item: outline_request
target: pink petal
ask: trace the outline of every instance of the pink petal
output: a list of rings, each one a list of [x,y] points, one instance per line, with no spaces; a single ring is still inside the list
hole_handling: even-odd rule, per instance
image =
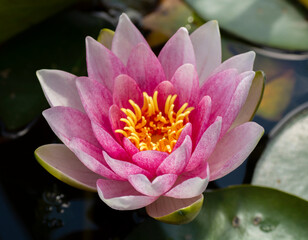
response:
[[[264,89],[265,79],[264,73],[260,72],[256,72],[255,76],[253,80],[247,97],[245,102],[236,118],[233,122],[231,127],[229,128],[231,129],[251,120],[252,120],[253,117],[261,101]]]
[[[126,65],[127,62],[132,49],[140,43],[143,43],[148,46],[147,42],[139,31],[130,20],[127,16],[126,14],[122,14],[119,19],[119,20],[112,43],[112,52]]]
[[[192,132],[192,125],[189,121],[185,126],[180,135],[173,149],[174,152],[177,148],[181,146],[187,135],[188,136],[191,138]]]
[[[110,207],[117,210],[132,210],[141,208],[146,206],[155,201],[158,197],[153,197],[145,196],[136,191],[128,182],[109,180],[99,179],[97,182],[97,187],[98,193],[101,199]]]
[[[91,120],[96,122],[100,124],[106,130],[111,133],[109,118],[109,108],[112,104],[112,96],[109,90],[104,87],[103,85],[96,81],[85,77],[78,78],[76,83],[79,93],[81,99],[85,110],[86,110],[87,114]]]
[[[171,80],[171,82],[175,88],[178,95],[179,101],[179,106],[181,106],[185,103],[189,103],[189,106],[194,106],[198,103],[199,97],[199,84],[198,75],[196,71],[194,66],[191,64],[185,64],[181,66],[175,71],[175,72]]]
[[[132,77],[136,82],[142,91],[143,92],[147,92],[150,96],[153,95],[154,89],[158,84],[166,79],[163,69],[158,59],[149,47],[143,43],[139,43],[131,52],[130,56],[127,63],[127,67],[128,75]]]
[[[186,199],[180,199],[169,197],[162,196],[159,198],[154,202],[146,207],[146,212],[147,210],[148,215],[154,218],[159,218],[170,214],[179,210],[183,208],[185,208],[195,203],[204,197],[202,196],[204,195],[200,195],[195,197]]]
[[[123,138],[123,135],[119,133],[117,133],[114,131],[118,129],[122,129],[125,127],[125,123],[119,120],[122,118],[126,118],[126,115],[122,112],[118,106],[114,104],[109,109],[109,119],[112,131],[115,136],[115,137],[119,143],[121,143]]]
[[[237,69],[239,73],[240,73],[253,70],[253,65],[255,57],[255,52],[251,51],[245,53],[234,56],[230,58],[225,61],[213,71],[212,75],[216,74],[219,72],[229,69],[233,68]]]
[[[123,108],[128,108],[132,110],[134,110],[129,102],[130,99],[134,101],[139,107],[142,107],[143,103],[143,97],[142,93],[140,89],[136,83],[135,80],[130,77],[126,75],[119,75],[115,80],[113,96],[113,100],[114,104],[118,105],[118,107]]]
[[[209,76],[210,76],[214,69],[218,67],[221,63],[221,41],[219,29],[218,22],[214,20],[215,21],[210,21],[200,27],[192,33],[190,37],[193,45],[196,58],[196,66],[199,78],[200,86],[202,86]]]
[[[95,40],[91,37],[87,37],[86,40],[87,60],[87,64],[88,76],[92,79],[102,83],[109,91],[113,91],[114,80],[117,76],[126,72],[125,66],[123,64],[111,51]]]
[[[156,87],[154,91],[158,91],[158,96],[157,98],[158,102],[158,106],[161,111],[163,111],[164,110],[166,101],[169,95],[173,95],[176,94],[176,90],[171,82],[167,81],[163,81]],[[178,99],[176,99],[175,106],[177,106]]]
[[[208,96],[204,96],[199,103],[197,108],[191,112],[192,125],[193,129],[192,134],[193,146],[196,146],[205,130],[207,129],[210,116],[211,112],[211,107],[212,103],[211,102],[211,98]]]
[[[165,160],[165,158],[169,156],[168,153],[164,152],[157,151],[151,150],[147,150],[149,151],[141,151],[135,154],[132,158],[132,162],[133,162],[142,168],[147,170],[152,173],[155,173],[160,164]]]
[[[209,167],[207,163],[208,162],[204,162],[202,166],[201,166],[196,170],[200,173],[194,177],[186,176],[185,175],[180,177],[173,188],[165,194],[164,195],[168,197],[179,198],[191,198],[199,195],[203,193],[205,190],[208,184],[209,180]]]
[[[157,169],[156,171],[157,175],[169,174],[170,173],[179,175],[185,168],[189,160],[191,154],[192,146],[191,140],[189,136],[186,136],[185,140],[184,141],[181,146],[171,153],[160,165]]]
[[[129,159],[129,157],[126,152],[120,144],[106,131],[99,125],[94,122],[92,122],[92,125],[93,131],[97,139],[105,151],[111,156],[118,159],[122,159],[124,160]]]
[[[96,180],[102,177],[91,171],[81,163],[77,157],[63,144],[49,144],[40,147],[35,151],[35,155],[38,161],[47,171],[60,180],[72,186],[85,190],[96,191]]]
[[[218,73],[209,78],[202,87],[200,91],[201,96],[209,95],[212,101],[212,109],[211,107],[212,114],[211,118],[215,120],[217,116],[222,116],[228,107],[232,97],[237,86],[237,80],[238,73],[236,69],[229,69]]]
[[[36,73],[39,80],[42,88],[44,92],[45,96],[51,107],[60,106],[72,107],[81,111],[84,112],[82,104],[79,97],[77,89],[75,85],[76,76],[66,72],[58,70],[40,70],[36,72]]]
[[[136,154],[139,153],[139,150],[128,138],[124,137],[123,140],[123,145],[126,151],[131,157]]]
[[[261,126],[256,123],[252,122],[247,122],[233,129],[226,134],[218,143],[214,151],[208,160],[210,168],[210,181],[215,180],[224,176],[232,171],[242,164],[252,151],[254,149],[264,132],[264,130]]]
[[[127,178],[131,175],[140,174],[146,175],[148,177],[152,177],[150,173],[147,171],[132,163],[125,161],[114,159],[109,156],[106,152],[103,152],[103,153],[105,160],[111,169],[117,174],[124,179],[129,179]]]
[[[54,107],[43,111],[43,115],[54,132],[60,139],[64,144],[68,145],[70,140],[74,137],[80,138],[85,140],[89,142],[93,145],[98,147],[100,146],[95,137],[92,130],[91,123],[87,115],[75,109],[67,107],[57,106],[59,107]]]
[[[249,72],[252,74],[246,75],[248,74],[244,74],[246,77],[242,79],[236,89],[228,107],[223,115],[222,114],[223,119],[223,123],[221,132],[221,136],[226,133],[237,116],[239,112],[244,104],[247,98],[253,78],[254,78],[254,72]]]
[[[84,165],[89,169],[94,172],[104,177],[115,180],[122,180],[124,179],[120,177],[111,170],[105,161],[105,160],[102,153],[102,149],[98,148],[83,140],[78,138],[73,138],[69,145],[70,148]]]
[[[211,125],[207,128],[207,129],[203,134],[194,151],[193,152],[191,157],[186,167],[185,172],[187,171],[191,171],[198,167],[202,164],[202,162],[206,161],[209,156],[211,155],[214,150],[219,138],[221,129],[222,121],[221,117],[217,117],[216,121]]]
[[[129,175],[128,179],[132,186],[139,192],[145,195],[150,196],[160,196],[171,188],[175,182],[177,178],[177,174],[167,174],[156,177],[151,183],[148,178],[145,176],[141,174],[137,174],[135,175]]]
[[[165,73],[167,80],[170,80],[177,69],[182,65],[186,63],[190,63],[195,65],[195,61],[194,50],[186,28],[181,27],[169,40],[165,45],[159,54],[158,58],[161,63]]]

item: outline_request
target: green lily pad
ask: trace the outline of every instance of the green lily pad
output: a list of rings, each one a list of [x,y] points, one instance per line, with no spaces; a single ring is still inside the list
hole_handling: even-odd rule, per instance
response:
[[[277,76],[266,84],[264,91],[263,97],[257,112],[257,115],[268,120],[274,121],[278,121],[282,116],[284,112],[290,103],[295,83],[294,71],[291,69],[285,72],[282,71],[281,75]]]
[[[56,13],[60,11],[78,0],[50,0],[46,1],[36,0],[16,0],[12,1],[4,0],[0,0],[0,33],[0,43],[4,42],[4,41],[18,33],[39,22]]]
[[[284,118],[277,128],[273,130],[274,134],[271,140],[268,144],[257,165],[254,173],[252,183],[256,185],[261,185],[273,187],[299,196],[307,200],[308,200],[308,147],[308,103]]]
[[[205,202],[203,208],[197,218],[189,224],[178,226],[165,224],[154,220],[148,220],[136,228],[128,238],[136,240],[146,238],[150,240],[154,239],[167,240],[184,240],[188,239],[201,240],[216,240],[220,239],[237,240],[254,240],[258,239],[275,240],[303,240],[307,239],[308,233],[308,202],[292,195],[273,189],[254,186],[237,186],[210,192],[205,194]]]
[[[48,107],[48,105],[38,81],[35,72],[40,69],[59,69],[70,72],[77,75],[86,75],[85,46],[85,38],[87,35],[96,36],[100,29],[108,24],[102,20],[85,13],[77,12],[66,12],[51,18],[45,22],[32,28],[3,45],[0,51],[1,56],[0,61],[0,119],[7,131],[16,131],[24,127],[40,115],[42,110]]]
[[[142,21],[143,28],[153,31],[147,36],[147,40],[152,47],[165,43],[180,27],[186,27],[192,33],[198,26],[202,25],[203,21],[198,18],[194,13],[183,1],[179,0],[164,0],[166,1],[161,1],[160,6],[153,12],[144,17]]]
[[[292,1],[284,0],[247,0],[243,1],[223,0],[185,0],[197,13],[201,17],[205,20],[210,20],[214,19],[218,20],[220,27],[229,32],[244,39],[254,43],[265,45],[272,47],[290,50],[308,50],[308,23],[303,13],[296,8]]]

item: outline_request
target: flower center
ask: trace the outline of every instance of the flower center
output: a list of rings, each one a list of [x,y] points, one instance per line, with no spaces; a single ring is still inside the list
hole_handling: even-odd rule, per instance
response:
[[[127,125],[122,129],[115,130],[116,133],[121,133],[131,141],[140,151],[153,150],[161,151],[170,153],[175,145],[184,127],[189,121],[188,117],[190,113],[194,108],[192,107],[187,108],[188,103],[183,104],[176,113],[174,107],[174,103],[178,95],[169,95],[166,100],[165,104],[164,111],[160,111],[157,100],[158,93],[156,90],[151,98],[146,92],[143,92],[144,101],[141,109],[133,100],[129,100],[129,102],[133,108],[134,112],[132,110],[123,108],[121,110],[126,114],[126,118],[119,119]]]

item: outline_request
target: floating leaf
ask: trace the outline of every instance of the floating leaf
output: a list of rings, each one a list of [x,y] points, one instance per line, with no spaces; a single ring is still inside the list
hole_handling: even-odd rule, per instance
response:
[[[0,43],[4,42],[4,41],[18,33],[39,22],[56,13],[60,11],[78,0],[50,0],[46,1],[36,0],[16,0],[12,1],[4,0],[0,0],[0,33]]]
[[[147,221],[139,226],[127,239],[143,240],[145,235],[147,239],[174,240],[188,239],[201,240],[216,240],[220,239],[237,240],[241,239],[250,240],[263,239],[272,240],[289,240],[294,239],[299,240],[303,240],[307,239],[308,233],[308,228],[304,227],[308,225],[308,202],[294,196],[274,189],[252,186],[237,186],[210,192],[205,194],[205,202],[203,208],[197,218],[189,224],[178,226],[165,224],[152,220]]]
[[[179,0],[163,0],[157,10],[144,17],[142,23],[143,27],[152,31],[147,38],[148,41],[151,46],[155,46],[163,43],[169,39],[180,27],[186,27],[190,31],[195,30],[201,24],[200,20],[195,16],[193,12],[186,4]]]
[[[210,20],[214,19],[218,20],[220,27],[233,34],[251,42],[277,48],[280,48],[290,50],[308,50],[308,23],[303,14],[293,5],[291,1],[285,0],[248,0],[244,1],[224,0],[217,1],[215,0],[185,0],[197,13],[201,17],[205,20]]]
[[[260,105],[256,114],[259,116],[272,121],[276,121],[280,119],[284,112],[290,102],[295,82],[293,70],[290,69],[282,74],[282,75],[274,79],[265,85],[263,97]]]
[[[253,178],[253,184],[274,187],[299,196],[308,200],[308,147],[308,106],[307,104],[303,107],[299,107],[300,111],[294,110],[295,112],[291,113],[282,120],[272,139],[267,146],[256,167]]]
[[[99,31],[106,23],[90,15],[78,12],[67,12],[56,16],[16,37],[1,47],[0,52],[1,56],[0,61],[0,120],[8,131],[14,131],[22,128],[40,115],[42,110],[48,106],[43,94],[43,92],[34,73],[39,69],[45,68],[50,69],[54,68],[59,69],[73,73],[77,75],[86,75],[85,46],[85,38],[87,35],[96,36]]]

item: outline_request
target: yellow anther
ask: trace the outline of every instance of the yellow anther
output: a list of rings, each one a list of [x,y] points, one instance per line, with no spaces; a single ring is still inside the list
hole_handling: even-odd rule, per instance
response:
[[[188,103],[184,103],[182,107],[178,110],[177,115],[180,115],[185,109],[188,105]]]
[[[166,152],[171,153],[185,125],[188,121],[188,116],[194,108],[192,107],[187,108],[188,103],[183,104],[180,109],[175,109],[175,101],[178,95],[169,95],[166,100],[164,108],[164,112],[160,112],[158,105],[158,93],[156,90],[151,98],[146,92],[143,92],[143,105],[141,109],[133,100],[129,100],[130,105],[133,107],[134,111],[122,108],[121,110],[126,114],[126,118],[119,119],[127,125],[122,129],[118,129],[114,132],[119,133],[128,138],[140,151],[151,150],[163,151]]]
[[[127,109],[126,115],[129,116],[133,121],[135,125],[137,122],[137,118],[135,114],[129,109]]]
[[[131,126],[135,128],[135,123],[131,117],[129,115],[127,118],[128,122],[129,120],[130,126]]]
[[[124,135],[126,137],[128,137],[128,135],[124,130],[119,129],[115,130],[116,133],[120,133]]]
[[[159,109],[157,100],[158,92],[159,91],[155,91],[153,97],[154,107],[156,112],[160,112]]]
[[[133,100],[130,99],[129,102],[134,109],[137,120],[138,121],[140,120],[142,115],[140,107],[136,104],[135,104]]]
[[[167,98],[165,105],[165,114],[168,114],[170,105],[170,101],[172,96],[170,94]]]

